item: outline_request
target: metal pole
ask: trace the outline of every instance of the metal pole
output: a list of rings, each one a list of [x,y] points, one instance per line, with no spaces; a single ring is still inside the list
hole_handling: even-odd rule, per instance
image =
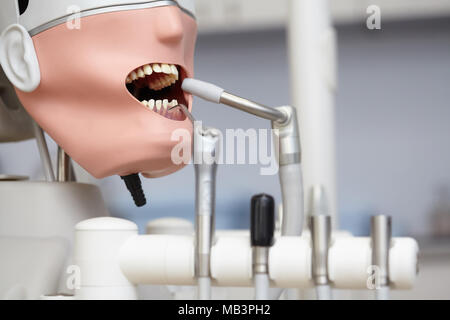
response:
[[[71,170],[70,165],[70,158],[61,147],[58,146],[57,163],[57,178],[58,182],[69,182],[70,180],[70,174]]]
[[[376,282],[377,286],[376,290],[377,300],[388,300],[388,295],[390,281],[389,276],[389,253],[391,244],[392,232],[392,222],[391,217],[383,215],[380,215],[371,217],[371,229],[372,251],[372,264],[378,268]]]
[[[338,221],[337,214],[335,135],[335,109],[334,104],[336,85],[336,38],[332,23],[328,0],[289,0],[288,42],[290,61],[292,107],[297,107],[303,157],[302,162],[304,181],[305,199],[311,199],[309,194],[315,184],[323,186],[326,192],[329,203],[330,214],[335,229]]]
[[[38,124],[34,122],[33,127],[34,132],[37,143],[38,148],[43,169],[46,181],[51,182],[55,182],[55,177],[47,144],[45,138],[43,130],[39,126]]]

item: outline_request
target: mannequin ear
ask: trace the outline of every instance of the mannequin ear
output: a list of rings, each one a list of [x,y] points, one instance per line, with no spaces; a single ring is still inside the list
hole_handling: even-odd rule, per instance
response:
[[[4,30],[0,38],[0,63],[6,76],[13,85],[20,90],[26,92],[32,92],[40,85],[40,70],[33,42],[30,35],[24,27],[18,24],[12,24]]]

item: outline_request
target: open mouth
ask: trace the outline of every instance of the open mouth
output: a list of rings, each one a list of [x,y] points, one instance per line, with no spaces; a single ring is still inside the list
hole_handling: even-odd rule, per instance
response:
[[[166,118],[177,121],[183,121],[187,118],[179,108],[172,108],[180,104],[188,105],[183,91],[181,88],[182,81],[185,77],[185,73],[181,67],[172,64],[158,63],[152,63],[140,67],[132,71],[126,78],[126,86],[129,92],[144,106],[156,113]]]

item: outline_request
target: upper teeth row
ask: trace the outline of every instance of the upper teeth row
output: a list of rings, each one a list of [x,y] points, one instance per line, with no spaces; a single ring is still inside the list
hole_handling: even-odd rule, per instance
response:
[[[166,110],[169,108],[170,108],[174,107],[178,105],[178,101],[176,100],[175,99],[170,102],[166,99],[162,100],[154,100],[152,99],[148,101],[142,101],[141,103],[152,110],[159,112],[162,109]]]
[[[140,79],[153,74],[153,72],[158,73],[163,73],[169,75],[176,80],[180,79],[179,78],[179,74],[178,70],[176,66],[171,64],[158,64],[148,64],[133,71],[129,74],[126,80],[127,84],[131,83],[136,80]]]

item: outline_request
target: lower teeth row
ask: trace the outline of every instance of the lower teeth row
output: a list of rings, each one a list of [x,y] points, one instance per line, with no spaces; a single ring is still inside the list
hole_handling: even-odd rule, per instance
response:
[[[148,101],[145,100],[141,102],[142,104],[150,109],[159,113],[161,110],[165,111],[170,108],[174,107],[178,105],[178,101],[174,99],[170,103],[167,99],[163,100],[156,100],[152,99]]]

